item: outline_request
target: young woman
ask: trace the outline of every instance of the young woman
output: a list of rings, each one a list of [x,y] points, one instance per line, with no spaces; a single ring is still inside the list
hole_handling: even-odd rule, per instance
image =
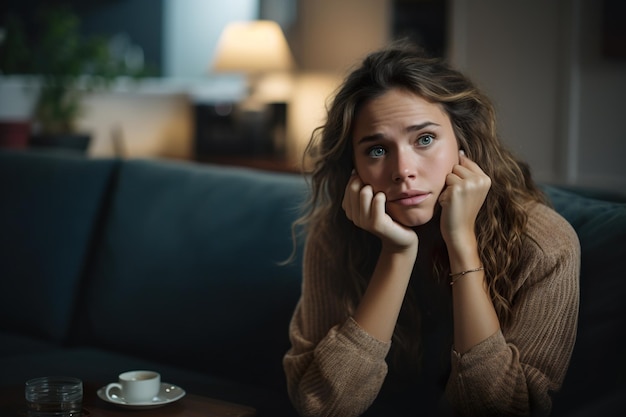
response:
[[[345,80],[329,108],[325,125],[316,131],[307,150],[313,159],[312,192],[307,211],[298,224],[306,226],[302,295],[290,325],[291,348],[283,358],[289,393],[297,412],[305,416],[357,416],[385,405],[384,415],[547,415],[551,408],[551,392],[558,390],[564,378],[575,340],[578,312],[580,251],[577,236],[569,224],[550,208],[525,167],[502,146],[496,132],[494,108],[468,79],[439,60],[426,58],[408,45],[395,45],[368,56]]]

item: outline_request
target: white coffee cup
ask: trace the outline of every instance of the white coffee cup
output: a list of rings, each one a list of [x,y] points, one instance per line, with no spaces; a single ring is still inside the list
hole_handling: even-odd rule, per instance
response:
[[[141,370],[131,371],[121,373],[118,377],[118,382],[111,383],[106,386],[105,394],[108,400],[115,401],[120,401],[120,395],[112,396],[110,390],[117,389],[121,395],[122,399],[128,404],[151,402],[158,394],[160,390],[161,382],[160,374],[153,371]]]

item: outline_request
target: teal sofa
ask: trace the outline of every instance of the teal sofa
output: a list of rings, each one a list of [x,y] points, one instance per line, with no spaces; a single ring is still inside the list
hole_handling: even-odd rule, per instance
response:
[[[18,385],[32,377],[55,374],[74,375],[92,383],[104,384],[115,380],[119,372],[146,367],[161,372],[163,380],[192,392],[255,407],[259,416],[295,416],[287,396],[281,360],[288,347],[288,323],[300,292],[301,253],[299,248],[292,263],[283,264],[292,253],[291,225],[307,192],[306,181],[299,175],[160,160],[91,159],[59,153],[0,150],[0,385]],[[574,226],[581,240],[582,260],[580,327],[570,370],[561,392],[555,394],[555,415],[618,415],[626,390],[626,354],[623,333],[626,325],[626,205],[622,196],[545,185],[556,209]]]
[[[300,262],[298,253],[294,262],[283,265],[292,253],[291,222],[295,219],[306,188],[301,176],[152,160],[87,159],[79,156],[31,151],[18,152],[0,151],[0,385],[20,384],[30,377],[63,373],[101,384],[116,380],[119,373],[129,369],[153,369],[161,372],[162,379],[190,391],[255,407],[259,415],[275,416],[292,414],[286,391],[281,362],[288,345],[287,327],[300,290]]]

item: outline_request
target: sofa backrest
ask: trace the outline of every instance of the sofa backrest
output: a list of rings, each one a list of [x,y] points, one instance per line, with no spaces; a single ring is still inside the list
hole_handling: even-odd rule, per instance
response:
[[[266,374],[282,372],[281,359],[288,347],[288,322],[299,296],[301,277],[299,254],[295,262],[284,266],[280,265],[292,252],[291,223],[299,215],[299,207],[306,193],[305,181],[301,176],[261,172],[252,170],[150,160],[129,160],[121,164],[105,230],[83,299],[82,333],[97,345],[196,369],[258,381]]]
[[[561,391],[555,398],[555,413],[560,414],[575,410],[582,399],[597,398],[626,386],[626,358],[624,354],[624,338],[622,333],[626,326],[626,274],[623,269],[626,258],[626,203],[601,200],[602,195],[594,192],[594,198],[588,198],[583,190],[579,191],[546,186],[545,190],[557,211],[566,218],[577,232],[581,246],[580,308],[577,338],[570,366]]]
[[[64,340],[67,334],[79,289],[80,281],[91,247],[91,243],[102,212],[102,207],[114,174],[117,160],[89,160],[82,156],[59,153],[0,150],[0,330],[33,336],[57,342]]]

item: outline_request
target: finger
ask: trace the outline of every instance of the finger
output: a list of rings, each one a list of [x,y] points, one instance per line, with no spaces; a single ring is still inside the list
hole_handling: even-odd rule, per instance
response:
[[[439,204],[443,207],[446,206],[450,199],[449,193],[450,194],[449,188],[447,186],[440,194],[438,200]]]
[[[354,210],[359,204],[355,204],[355,200],[358,201],[358,195],[362,186],[361,180],[357,177],[352,177],[348,183],[346,189],[344,193],[344,197],[342,203],[342,207],[346,214],[349,219],[352,220],[354,216]]]
[[[361,202],[360,203],[361,198],[360,196],[363,185],[359,179],[355,179],[351,186],[349,197],[350,203],[351,208],[352,220],[356,222],[360,222]]]
[[[377,221],[382,219],[386,213],[386,207],[385,209],[386,200],[386,196],[383,192],[379,192],[374,195],[372,202],[371,211],[372,220]]]
[[[462,162],[462,160],[465,156],[466,155],[464,150],[463,149],[459,149],[459,160],[458,164],[461,164]]]
[[[469,168],[469,167],[461,165],[454,165],[451,173],[461,178],[466,178],[470,176],[475,174],[476,173]]]
[[[343,209],[346,216],[349,220],[352,220],[351,210],[351,206],[347,195],[344,195],[344,198],[342,202],[342,209]]]
[[[469,169],[472,172],[479,173],[483,173],[482,169],[474,161],[467,157],[464,153],[460,153],[459,162],[459,166]]]
[[[342,202],[342,208],[347,215],[350,211],[350,183],[348,183],[344,192],[344,194]]]
[[[358,210],[359,211],[358,216],[362,224],[369,222],[371,217],[371,210],[372,202],[374,195],[372,187],[368,185],[366,185],[361,188],[359,195]]]
[[[446,177],[445,183],[448,187],[456,185],[462,183],[463,179],[463,177],[457,173],[453,171],[453,172],[448,174]]]
[[[459,178],[465,180],[478,179],[483,178],[487,178],[487,176],[478,165],[468,159],[467,161],[463,162],[467,165],[455,165],[452,170],[451,174],[455,175]]]

